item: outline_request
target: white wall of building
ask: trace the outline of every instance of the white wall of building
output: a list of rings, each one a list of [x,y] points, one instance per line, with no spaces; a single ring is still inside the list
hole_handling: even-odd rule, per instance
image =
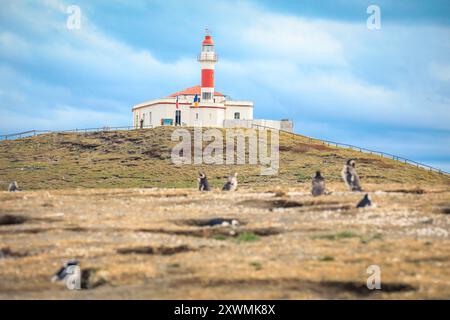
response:
[[[225,106],[226,106],[226,110],[225,119],[235,119],[235,113],[239,113],[239,119],[242,120],[248,120],[253,119],[253,104],[251,103],[245,102],[241,102],[241,104],[228,101],[226,101]]]
[[[218,127],[223,127],[223,121],[225,117],[225,110],[220,108],[202,108],[200,104],[200,108],[190,108],[190,126]]]
[[[221,102],[210,102],[200,103],[198,108],[191,108],[194,96],[179,96],[179,109],[181,112],[181,124],[188,126],[224,127],[224,120],[233,119],[237,111],[241,120],[249,120],[253,119],[253,103],[245,101],[223,101],[221,97],[217,97]],[[161,119],[172,119],[175,125],[175,113],[176,109],[175,102],[175,97],[167,98],[150,101],[134,106],[133,111],[133,125],[139,128],[141,119],[144,120],[144,127],[155,127],[161,125]]]
[[[144,119],[144,126],[151,126],[155,127],[161,125],[161,119],[172,119],[175,124],[175,111],[176,109],[175,104],[156,104],[153,105],[142,107],[133,110],[133,122],[135,127],[139,127],[141,119]],[[182,124],[189,125],[189,121],[190,105],[179,105],[179,109],[181,112],[181,120]],[[138,119],[138,122],[135,120]]]

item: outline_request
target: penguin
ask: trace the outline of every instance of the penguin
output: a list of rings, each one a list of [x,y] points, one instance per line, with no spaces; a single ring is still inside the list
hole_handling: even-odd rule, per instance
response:
[[[359,208],[363,208],[368,206],[371,207],[372,205],[371,198],[370,200],[369,194],[365,194],[365,195],[358,203],[356,207]]]
[[[235,227],[239,225],[239,221],[235,219],[234,219],[215,218],[212,219],[205,222],[207,223],[205,225],[212,227],[213,226],[230,226]]]
[[[325,180],[322,176],[320,171],[316,171],[316,173],[312,180],[312,190],[311,192],[313,196],[319,196],[325,194]]]
[[[71,269],[75,267],[75,266],[79,266],[79,262],[76,260],[69,260],[59,269],[51,279],[52,282],[64,280],[67,276],[71,274]]]
[[[356,172],[355,165],[355,160],[353,159],[349,159],[344,166],[344,167],[341,173],[344,181],[350,191],[362,191],[362,189],[360,185],[360,180]]]
[[[237,188],[238,184],[237,177],[237,173],[235,172],[229,176],[227,181],[224,186],[223,185],[222,191],[235,191]]]
[[[206,176],[205,173],[201,172],[199,172],[198,183],[199,187],[199,191],[209,191],[211,190]]]
[[[9,192],[13,192],[18,191],[20,190],[18,185],[16,181],[14,181],[10,183],[8,189]]]

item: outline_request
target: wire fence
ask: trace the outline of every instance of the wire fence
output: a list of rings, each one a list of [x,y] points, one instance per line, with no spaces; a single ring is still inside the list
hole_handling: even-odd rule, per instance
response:
[[[107,127],[107,126],[99,128],[89,128],[62,130],[33,130],[16,133],[0,135],[0,141],[5,140],[11,140],[29,137],[31,136],[35,136],[39,134],[54,133],[82,133],[108,131],[115,131],[132,130],[137,129],[154,128],[150,125],[146,125],[144,126],[138,126],[140,127],[133,126],[129,126]]]
[[[327,140],[315,138],[302,135],[293,132],[282,130],[278,130],[285,133],[291,135],[292,138],[299,137],[306,139],[308,139],[310,143],[314,142],[329,146],[333,146],[339,148],[344,148],[353,150],[378,156],[395,160],[403,163],[408,164],[424,169],[442,174],[446,174],[449,175],[450,173],[438,168],[433,167],[413,160],[408,159],[404,157],[384,152],[378,151],[356,146],[349,144],[343,143]],[[254,128],[271,129],[273,128],[259,125],[253,125]]]
[[[400,156],[384,152],[373,150],[344,143],[310,137],[296,133],[275,128],[253,124],[253,128],[274,130],[278,130],[289,135],[294,139],[298,137],[309,140],[310,143],[314,142],[329,146],[332,146],[340,148],[344,148],[353,150],[395,160],[403,163],[408,164],[427,170],[437,172],[437,173],[449,175],[450,173],[440,169]],[[29,137],[47,133],[78,133],[99,132],[116,131],[137,130],[139,129],[154,128],[150,125],[145,125],[141,126],[127,126],[109,127],[76,129],[62,130],[31,130],[17,133],[0,135],[0,141],[5,140],[11,140]]]

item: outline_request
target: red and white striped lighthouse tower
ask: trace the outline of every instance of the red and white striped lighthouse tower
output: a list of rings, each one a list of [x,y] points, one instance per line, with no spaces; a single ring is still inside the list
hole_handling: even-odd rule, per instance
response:
[[[206,29],[206,34],[204,39],[202,43],[202,49],[198,59],[201,65],[201,102],[212,102],[214,97],[214,74],[215,64],[217,61],[217,56],[214,50],[214,44],[211,36],[209,33],[208,29]]]

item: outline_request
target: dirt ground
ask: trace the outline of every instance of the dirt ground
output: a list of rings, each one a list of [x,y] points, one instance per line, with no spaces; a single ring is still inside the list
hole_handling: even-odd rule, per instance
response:
[[[333,194],[313,198],[309,193],[309,183],[277,188],[264,187],[256,189],[243,188],[233,193],[225,193],[218,190],[203,193],[190,189],[73,189],[46,191],[0,192],[0,299],[322,299],[348,298],[365,299],[413,299],[450,298],[450,188],[447,184],[428,188],[397,184],[384,185],[374,184],[364,186],[369,192],[376,207],[360,209],[354,207],[364,194],[346,192],[341,182],[328,185]],[[68,290],[62,282],[51,283],[50,279],[65,260],[79,259],[84,279],[83,290]],[[366,284],[369,265],[378,265],[381,271],[381,290],[368,290]],[[203,226],[206,220],[217,217],[237,219],[239,226]]]

